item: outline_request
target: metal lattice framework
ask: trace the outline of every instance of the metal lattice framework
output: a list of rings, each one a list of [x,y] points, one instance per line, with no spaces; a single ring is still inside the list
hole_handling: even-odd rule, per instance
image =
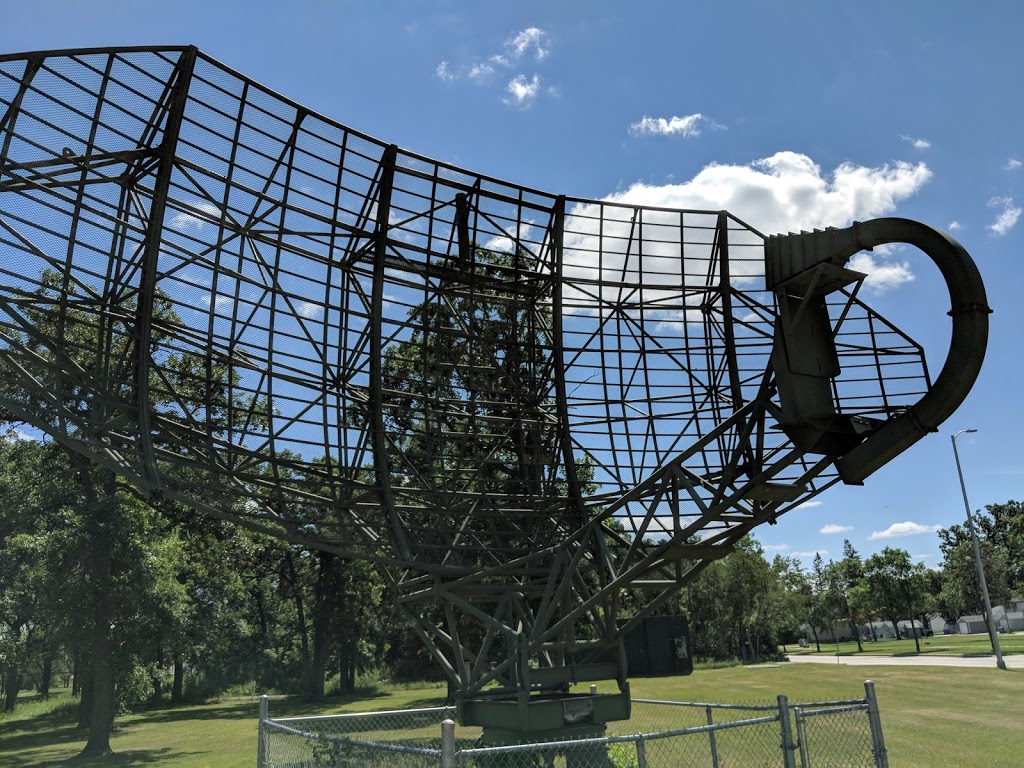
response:
[[[149,492],[296,542],[380,563],[394,585],[398,605],[454,681],[471,721],[470,703],[486,689],[511,692],[518,703],[578,680],[625,675],[618,661],[595,656],[746,533],[840,481],[857,482],[946,418],[965,396],[982,364],[987,328],[984,290],[972,261],[955,241],[915,222],[881,220],[843,229],[769,239],[727,212],[669,210],[555,196],[489,178],[392,147],[309,111],[189,47],[66,51],[0,56],[0,406]],[[856,251],[893,240],[914,243],[935,260],[950,286],[954,335],[947,367],[931,382],[920,347],[860,300],[863,276],[843,266]],[[618,597],[629,585],[647,595],[623,622]]]

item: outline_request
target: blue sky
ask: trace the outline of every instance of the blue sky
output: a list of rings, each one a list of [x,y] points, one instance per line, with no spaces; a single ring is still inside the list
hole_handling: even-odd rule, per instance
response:
[[[413,151],[551,193],[715,209],[724,207],[765,232],[832,225],[883,215],[909,216],[950,232],[972,253],[983,273],[994,313],[987,361],[974,392],[947,424],[857,488],[837,487],[756,534],[767,549],[806,558],[840,556],[844,536],[865,556],[886,546],[903,547],[932,567],[940,562],[935,528],[962,521],[963,508],[949,436],[964,427],[980,430],[957,439],[972,507],[1024,497],[1021,389],[1024,288],[1019,263],[1024,234],[1024,102],[1019,95],[1024,4],[1012,1],[977,4],[946,2],[604,2],[313,2],[59,2],[5,3],[0,52],[86,46],[195,44],[221,62],[332,118]],[[934,376],[948,346],[948,300],[937,272],[921,254],[898,247],[858,265],[871,273],[868,303],[925,345]]]

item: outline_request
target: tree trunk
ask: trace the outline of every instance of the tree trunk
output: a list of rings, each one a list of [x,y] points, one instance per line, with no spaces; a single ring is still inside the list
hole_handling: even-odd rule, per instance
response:
[[[44,650],[41,672],[39,682],[37,688],[41,698],[46,699],[49,697],[50,688],[52,683],[53,671],[53,661],[54,655],[52,650],[47,646]]]
[[[16,708],[18,696],[21,688],[21,671],[16,663],[10,663],[6,668],[4,672],[4,688],[5,698],[3,712],[11,712]]]
[[[342,693],[353,693],[355,690],[356,655],[354,651],[354,641],[349,637],[345,637],[340,644],[339,653],[339,685]]]
[[[863,652],[860,629],[852,617],[849,617],[849,625],[852,632],[857,642],[858,652]]]
[[[162,677],[164,660],[161,636],[158,631],[156,642],[155,655],[155,670],[151,677],[153,689],[152,702],[158,705],[162,699]]]
[[[297,631],[299,635],[303,678],[302,682],[304,691],[308,695],[313,686],[313,673],[303,595],[300,580],[296,570],[292,554],[289,549],[285,557],[285,563],[287,567],[287,577],[290,583],[292,596],[296,611],[297,621]]]
[[[92,687],[91,674],[87,664],[80,671],[80,687],[81,697],[79,703],[79,714],[77,728],[88,728],[89,724],[89,715],[91,711],[92,693]]]
[[[821,648],[817,628],[812,625],[811,627],[815,642],[817,651],[819,653],[821,652]]]
[[[116,512],[116,476],[104,470],[101,480],[102,490],[98,489],[92,475],[93,469],[83,460],[76,458],[79,480],[86,495],[91,517],[87,525],[90,550],[91,633],[90,702],[88,717],[89,736],[81,754],[88,756],[105,755],[111,752],[109,740],[114,718],[114,647],[112,627],[115,618],[114,587],[114,527]]]
[[[80,673],[81,655],[77,645],[73,651],[72,662],[72,680],[71,684],[72,692],[72,696],[78,696],[81,692],[81,677]]]
[[[183,659],[179,653],[175,652],[173,660],[173,674],[171,696],[171,704],[180,704],[183,700],[183,687],[184,665]]]
[[[92,537],[93,577],[93,607],[91,686],[91,704],[88,718],[89,738],[81,754],[91,756],[109,754],[111,750],[109,742],[114,714],[114,648],[111,627],[115,612],[112,591],[112,543],[108,530],[101,529]],[[109,519],[109,511],[103,516]]]
[[[317,580],[315,586],[315,604],[313,620],[312,662],[306,695],[313,701],[321,701],[324,697],[324,687],[330,647],[330,628],[332,613],[331,588],[336,580],[334,576],[338,565],[336,557],[330,553],[319,553]]]
[[[899,629],[898,625],[898,621],[894,618],[890,616],[890,621],[892,622],[895,634],[895,639],[900,640],[904,639]]]

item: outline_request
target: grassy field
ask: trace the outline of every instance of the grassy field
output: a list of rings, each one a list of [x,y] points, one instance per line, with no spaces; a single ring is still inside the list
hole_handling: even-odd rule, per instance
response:
[[[988,634],[976,634],[974,635],[941,635],[920,638],[921,654],[959,655],[963,656],[986,655],[993,655]],[[862,642],[864,655],[917,655],[914,638],[899,640],[892,639]],[[1004,655],[1024,654],[1024,633],[999,634],[999,638],[1001,650]],[[839,655],[858,655],[856,641],[842,641],[839,646]],[[794,645],[787,646],[786,651],[791,654],[817,654],[815,643],[811,643],[809,648],[804,649]],[[836,644],[821,642],[821,654],[834,656],[836,652]]]
[[[785,665],[702,670],[689,677],[631,680],[634,697],[715,702],[769,702],[783,692],[794,702],[828,698],[862,698],[864,678],[875,679],[891,766],[900,768],[948,765],[964,768],[1010,768],[1024,764],[1024,670],[892,667]],[[258,702],[256,698],[224,700],[210,704],[152,710],[118,719],[112,742],[116,755],[99,760],[74,759],[84,744],[84,734],[74,728],[73,703],[64,696],[43,703],[29,698],[16,714],[0,719],[0,767],[37,768],[44,766],[157,766],[161,768],[252,767],[255,760]],[[314,708],[289,697],[274,697],[271,702],[271,714],[278,716],[427,706],[439,703],[444,689],[426,688],[375,694],[360,698],[338,699]]]

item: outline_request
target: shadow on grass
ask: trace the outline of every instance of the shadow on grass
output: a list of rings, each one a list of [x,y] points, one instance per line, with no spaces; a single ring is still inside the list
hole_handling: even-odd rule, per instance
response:
[[[167,747],[144,750],[128,750],[100,756],[85,757],[79,754],[86,742],[87,732],[69,723],[62,725],[54,725],[41,731],[38,727],[27,733],[22,729],[14,735],[0,733],[0,765],[16,765],[20,768],[38,768],[60,766],[90,768],[94,766],[138,766],[158,763],[169,758],[186,758],[192,754],[200,754]]]
[[[124,766],[135,766],[154,765],[170,759],[187,759],[189,755],[197,755],[202,754],[165,747],[147,750],[128,750],[100,756],[93,756],[87,757],[79,755],[55,762],[51,759],[41,756],[38,762],[30,760],[20,764],[25,768],[39,768],[55,766],[62,766],[66,768],[90,768],[94,767],[113,768]]]
[[[127,726],[143,722],[156,724],[161,723],[217,719],[250,720],[254,722],[258,719],[259,703],[251,701],[210,705],[179,705],[150,708],[125,717],[121,721]]]
[[[69,701],[59,705],[51,710],[23,717],[16,709],[8,719],[0,720],[0,739],[6,740],[5,734],[15,731],[34,731],[55,729],[67,724],[69,720],[77,719],[78,701]]]
[[[403,705],[402,709],[415,709],[440,707],[446,705],[446,698],[443,694],[435,697],[429,697],[408,701]]]

